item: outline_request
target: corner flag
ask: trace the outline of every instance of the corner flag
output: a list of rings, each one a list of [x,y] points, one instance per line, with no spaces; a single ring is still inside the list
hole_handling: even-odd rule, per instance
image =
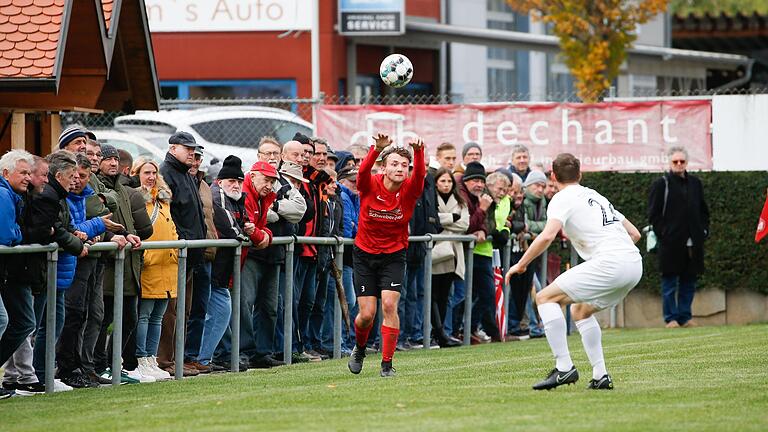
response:
[[[763,208],[759,219],[755,236],[755,242],[758,243],[764,237],[768,234],[768,198],[767,198]]]

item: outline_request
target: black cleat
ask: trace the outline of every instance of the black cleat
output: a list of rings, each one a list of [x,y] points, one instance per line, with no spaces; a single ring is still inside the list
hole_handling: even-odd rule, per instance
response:
[[[348,362],[348,367],[350,371],[354,374],[359,374],[361,371],[363,366],[363,362],[366,355],[366,351],[365,348],[361,348],[356,345],[353,349],[352,353]]]
[[[395,372],[397,371],[393,368],[392,364],[392,360],[387,362],[383,361],[381,363],[381,367],[380,376],[383,377],[395,377]]]
[[[587,388],[587,389],[602,390],[613,390],[614,388],[613,382],[611,377],[607,373],[599,379],[591,379]]]
[[[546,379],[532,386],[533,390],[549,390],[565,384],[572,384],[577,382],[579,378],[578,372],[574,365],[568,372],[562,372],[555,368],[551,372]]]

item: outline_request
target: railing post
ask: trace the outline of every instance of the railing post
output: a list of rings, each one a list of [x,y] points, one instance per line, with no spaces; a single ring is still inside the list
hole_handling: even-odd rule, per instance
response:
[[[426,254],[424,264],[424,286],[423,309],[423,348],[429,350],[431,345],[431,340],[432,326],[431,322],[432,304],[432,292],[431,288],[432,284],[432,257],[433,241],[430,234],[426,235],[431,239],[426,242]]]
[[[293,286],[294,264],[294,245],[293,240],[286,245],[285,270],[286,275],[285,280],[285,290],[283,294],[284,304],[284,325],[283,332],[284,336],[283,345],[283,360],[286,365],[290,365],[292,360],[291,355],[292,349],[293,327]]]
[[[463,344],[468,347],[471,343],[471,326],[472,304],[472,299],[473,289],[472,285],[473,275],[473,257],[475,245],[475,241],[471,240],[467,245],[465,252],[465,264],[466,268],[465,273],[465,286],[464,333],[464,337]]]
[[[238,245],[235,249],[234,253],[232,293],[232,297],[231,329],[231,358],[230,360],[232,372],[239,372],[239,365],[240,361],[239,357],[240,345],[240,319],[241,265],[242,246]]]
[[[47,286],[46,291],[47,295],[46,302],[46,338],[45,343],[46,347],[45,354],[45,390],[46,394],[50,394],[54,393],[55,343],[56,311],[56,289],[58,250],[47,252]]]
[[[502,278],[506,277],[506,274],[511,266],[511,254],[512,240],[511,236],[504,247],[504,253],[502,263]],[[508,324],[509,308],[510,299],[511,291],[511,285],[506,283],[503,284],[504,300],[504,307],[503,322]],[[502,335],[503,340],[506,340],[506,335]]]
[[[334,343],[333,348],[333,358],[336,359],[341,358],[342,326],[342,317],[340,300],[338,295],[335,295],[334,308],[333,333],[333,339]],[[341,290],[344,294],[344,300],[346,303],[346,293],[345,288],[343,285],[343,262],[344,246],[340,239],[339,243],[337,246],[337,251],[335,259],[336,269],[340,272],[338,280],[334,277],[337,285],[340,280],[342,283]],[[337,294],[339,291],[339,287],[337,286]]]
[[[175,379],[179,380],[183,379],[184,355],[185,322],[186,322],[185,311],[186,293],[187,263],[188,250],[186,244],[179,249],[178,258],[178,273],[176,310],[175,349],[174,360],[175,368]]]
[[[123,292],[124,266],[126,249],[130,250],[130,245],[126,245],[123,249],[117,249],[114,264],[113,317],[112,348],[112,366],[111,370],[112,376],[112,385],[116,387],[120,385],[121,381],[122,365],[122,343],[123,321]]]

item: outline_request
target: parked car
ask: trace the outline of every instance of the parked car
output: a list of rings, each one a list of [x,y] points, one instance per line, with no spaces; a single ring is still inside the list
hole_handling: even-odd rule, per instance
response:
[[[258,106],[228,106],[193,109],[187,110],[181,109],[157,111],[138,111],[134,114],[117,117],[114,121],[115,127],[121,130],[145,130],[170,134],[179,130],[188,132],[211,153],[223,160],[227,155],[236,154],[241,158],[246,169],[258,160],[257,142],[264,136],[274,136],[281,144],[291,139],[297,131],[309,136],[313,133],[312,124],[302,119],[294,113],[282,109]]]
[[[151,158],[160,164],[164,161],[168,146],[168,140],[171,134],[169,133],[156,132],[137,128],[130,129],[120,129],[92,130],[96,135],[98,140],[103,144],[109,144],[119,149],[123,149],[131,153],[134,157],[145,156]],[[200,170],[206,173],[206,179],[209,183],[214,179],[221,167],[221,159],[211,153],[208,149],[203,149],[203,162],[201,165]]]

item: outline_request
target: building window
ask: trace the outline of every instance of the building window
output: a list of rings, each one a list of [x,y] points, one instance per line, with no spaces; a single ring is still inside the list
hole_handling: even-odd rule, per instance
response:
[[[515,67],[516,52],[512,49],[490,45],[487,49],[487,67],[488,97],[492,99],[503,98],[514,94],[517,90],[517,79]],[[516,31],[516,16],[505,0],[487,0],[487,28],[508,31]]]
[[[547,78],[548,99],[555,101],[579,101],[575,93],[574,82],[573,76],[571,75],[567,66],[559,61],[557,55],[551,54],[547,54],[547,67],[548,71]]]
[[[239,98],[296,98],[296,85],[295,80],[257,80],[237,81],[219,80],[217,81],[161,81],[161,93],[163,98],[186,99]]]

